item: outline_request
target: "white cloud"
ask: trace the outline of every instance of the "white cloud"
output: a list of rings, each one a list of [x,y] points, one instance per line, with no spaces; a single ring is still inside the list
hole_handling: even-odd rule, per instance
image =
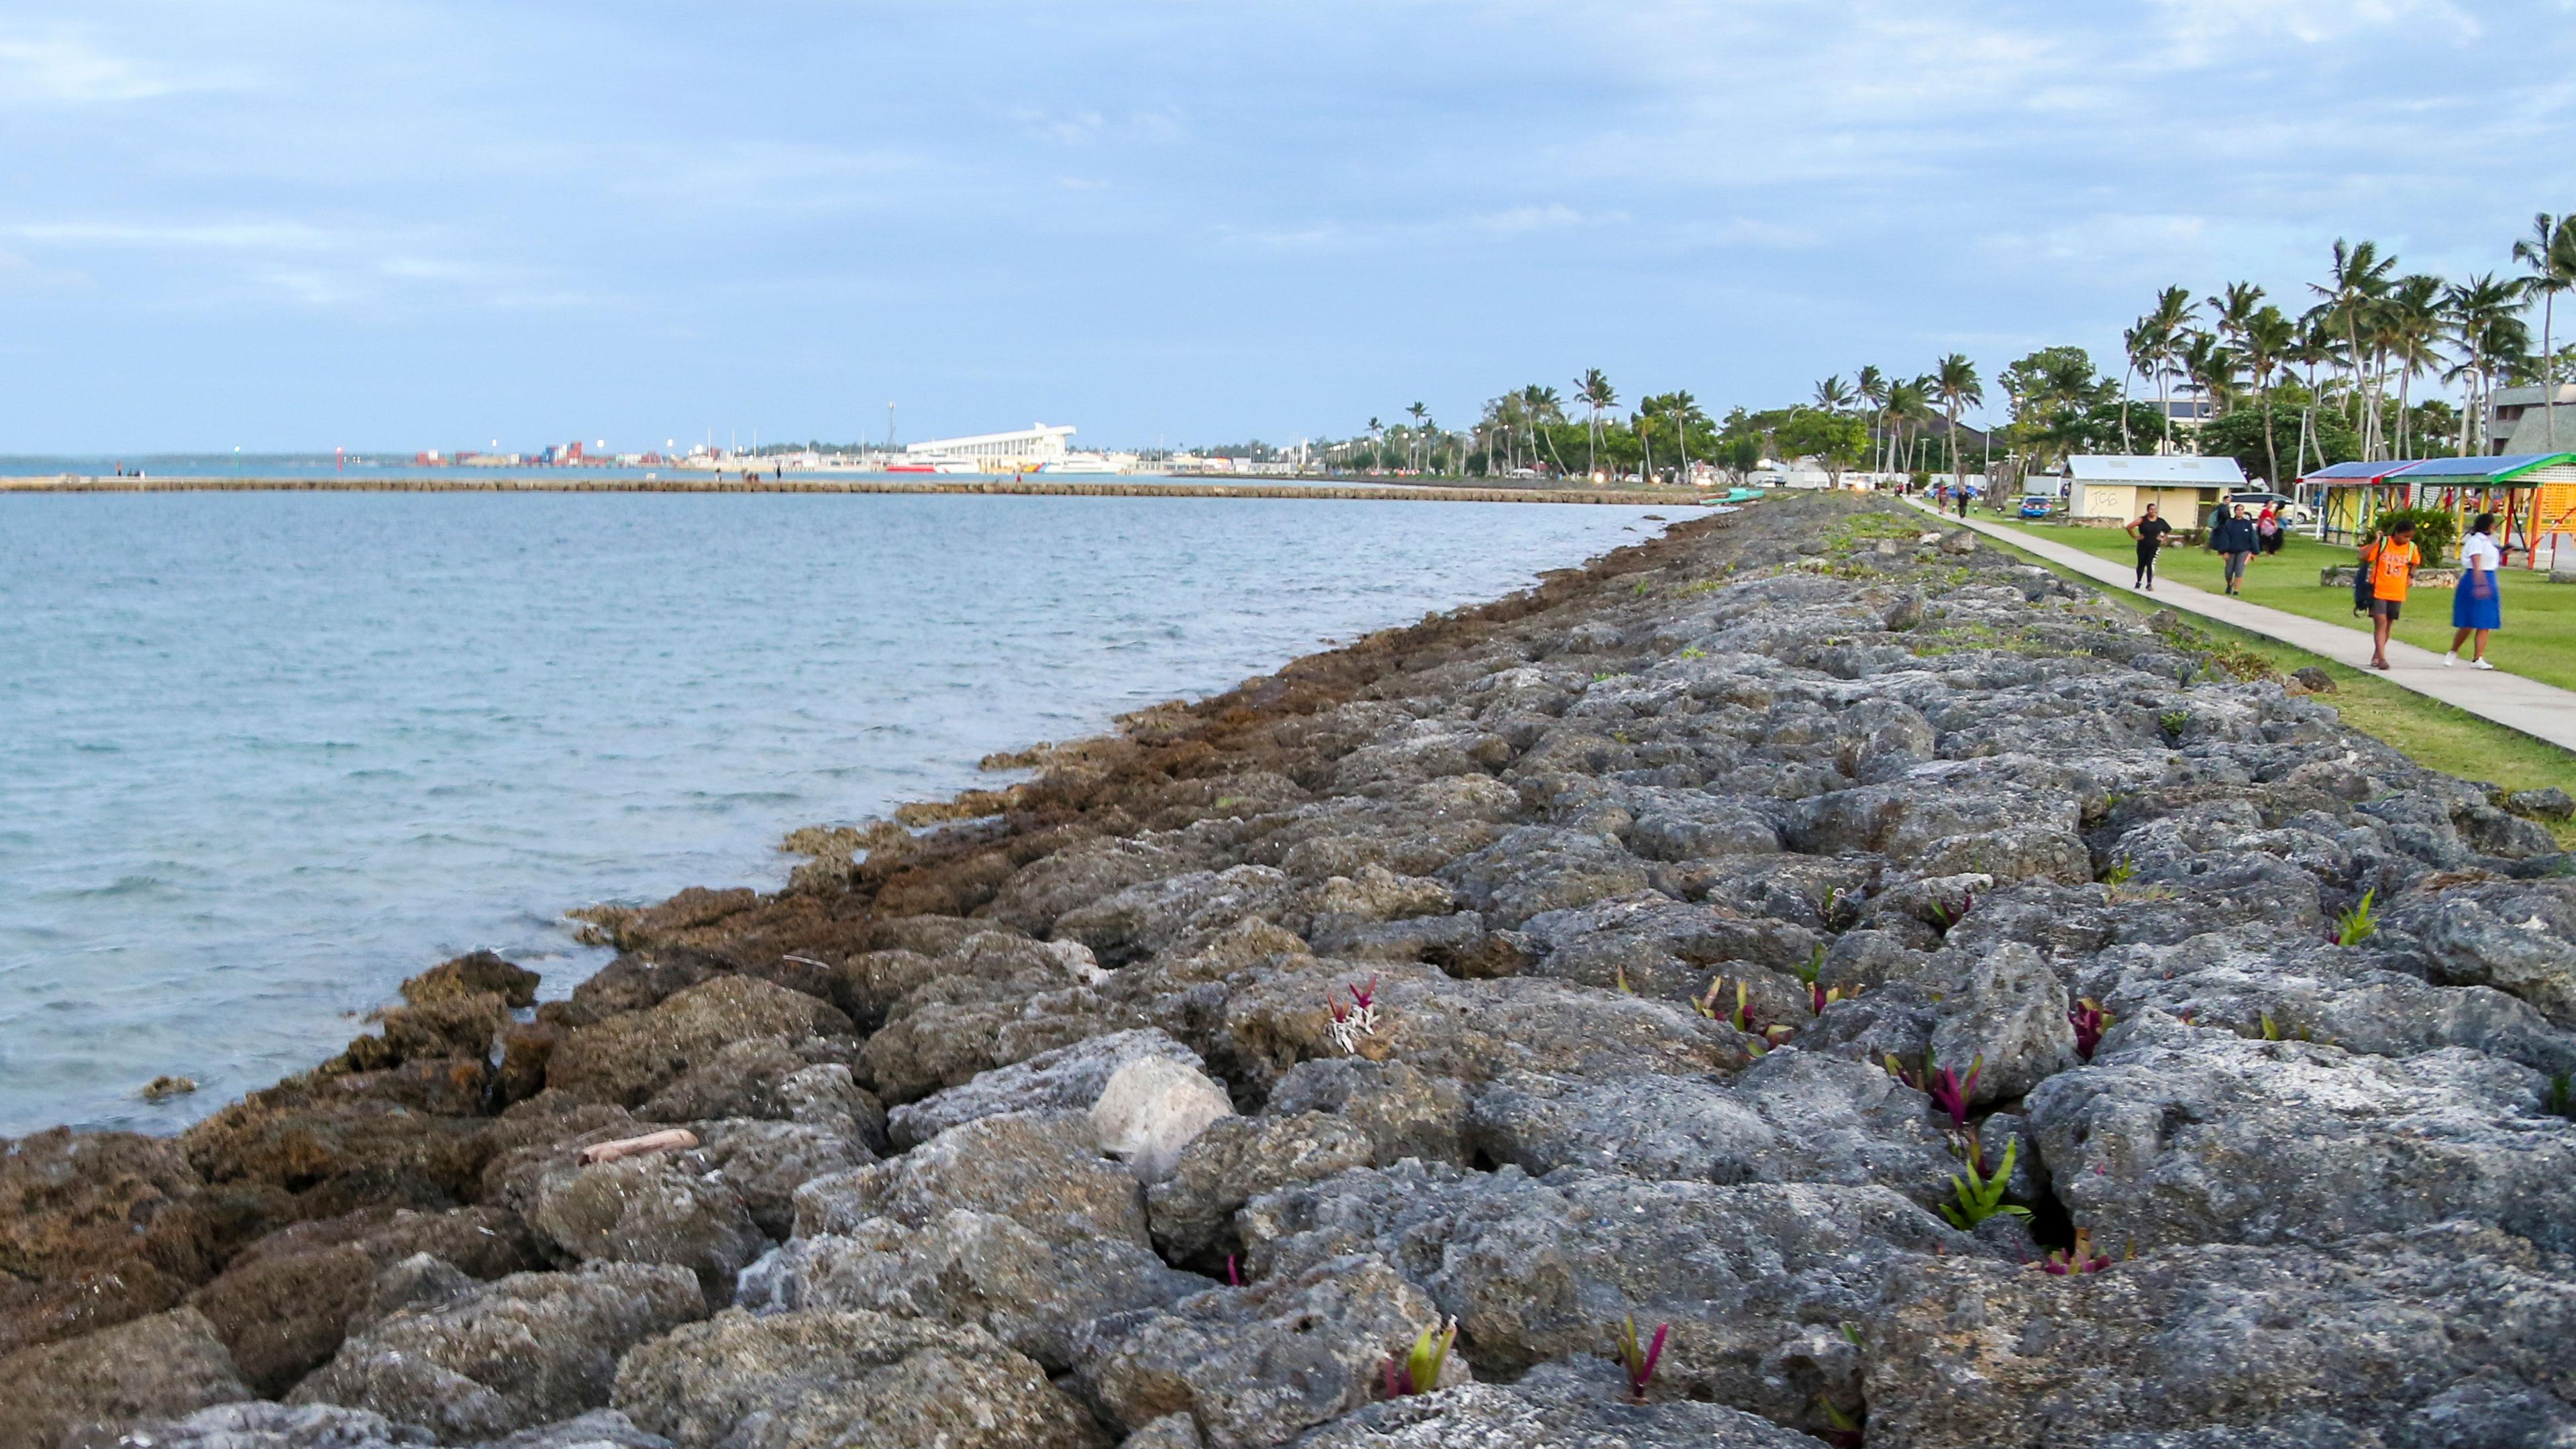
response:
[[[2174,59],[2196,65],[2218,57],[2229,48],[2249,41],[2284,39],[2311,46],[2343,40],[2362,32],[2414,22],[2427,36],[2465,43],[2480,38],[2485,30],[2478,20],[2447,0],[2154,0]]]
[[[328,249],[340,244],[332,235],[306,224],[280,221],[238,221],[206,223],[47,222],[0,226],[0,233],[39,243],[214,250],[310,251]]]
[[[0,33],[0,104],[68,106],[142,101],[187,91],[213,88],[226,82],[212,72],[188,75],[158,64],[103,50],[82,39],[64,26],[42,31]]]

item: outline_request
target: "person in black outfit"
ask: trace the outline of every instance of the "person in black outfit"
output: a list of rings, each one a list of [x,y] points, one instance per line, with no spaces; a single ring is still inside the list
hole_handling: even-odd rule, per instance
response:
[[[2155,559],[2164,540],[2173,530],[2171,524],[2160,516],[2158,504],[2149,503],[2142,518],[2126,526],[2126,531],[2137,543],[2137,568],[2133,586],[2153,592]]]

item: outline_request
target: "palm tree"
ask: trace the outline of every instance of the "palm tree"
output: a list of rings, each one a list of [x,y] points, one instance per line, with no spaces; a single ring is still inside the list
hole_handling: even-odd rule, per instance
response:
[[[2388,291],[2396,263],[2395,256],[2380,256],[2376,243],[2366,240],[2354,245],[2338,238],[2333,245],[2328,283],[2308,285],[2343,320],[2349,352],[2348,358],[2359,386],[2364,355],[2360,337],[2368,314]],[[2371,455],[2369,440],[2375,428],[2376,400],[2364,390],[2365,459]]]
[[[2268,468],[2267,483],[2278,492],[2281,482],[2271,396],[2271,381],[2274,371],[2284,364],[2298,341],[2297,326],[2275,306],[2265,305],[2246,319],[2243,336],[2245,362],[2258,390],[2263,417]]]
[[[1415,401],[1404,410],[1414,419],[1414,428],[1407,438],[1408,469],[1419,471],[1419,465],[1415,462],[1416,446],[1428,417],[1427,408],[1421,401]]]
[[[1855,395],[1837,374],[1828,377],[1815,384],[1814,405],[1821,410],[1830,413],[1839,413],[1847,409],[1853,401]]]
[[[2532,275],[2523,282],[2526,293],[2538,293],[2543,299],[2542,369],[2541,378],[2547,435],[2544,447],[2554,450],[2560,446],[2554,412],[2557,395],[2557,361],[2554,348],[2554,297],[2576,289],[2576,213],[2554,218],[2546,212],[2535,215],[2532,236],[2515,242],[2511,256],[2530,269]]]
[[[2304,368],[2310,401],[2303,409],[2300,443],[2294,458],[2294,467],[2304,468],[2312,440],[2312,419],[2322,399],[2317,369],[2336,365],[2336,342],[2330,306],[2321,303],[2302,315],[2296,324],[2297,337],[2285,360],[2290,364]],[[2315,449],[2319,467],[2326,466],[2322,442],[2316,442]]]
[[[1564,423],[1565,417],[1562,396],[1553,388],[1532,383],[1521,390],[1521,402],[1529,417],[1530,425],[1555,461],[1561,478],[1568,470],[1558,451],[1549,425]]]
[[[2484,452],[2490,445],[2482,429],[2491,404],[2488,399],[2497,364],[2506,353],[2522,350],[2512,333],[2519,328],[2523,289],[2520,281],[2500,279],[2490,272],[2446,287],[2442,303],[2451,341],[2462,357],[2456,372],[2467,382],[2467,406],[2463,407],[2459,448],[2463,455],[2471,453],[2472,416],[2480,420],[2477,451]]]
[[[1873,470],[1877,469],[1877,453],[1878,415],[1883,411],[1890,381],[1875,365],[1865,365],[1858,371],[1855,389],[1857,401],[1869,406],[1873,439]]]
[[[2191,294],[2187,289],[2176,286],[2161,290],[2154,307],[2141,322],[2150,349],[2145,365],[2154,374],[2159,390],[2159,410],[2166,438],[2172,434],[2169,383],[2180,357],[2181,338],[2186,330],[2191,308]],[[2159,453],[2166,445],[2160,438]]]
[[[2241,357],[2214,333],[2193,331],[2182,349],[2182,367],[2187,380],[2211,404],[2210,413],[2215,416],[2226,411],[2236,392],[2236,382],[2240,371]]]
[[[1600,415],[1605,410],[1616,406],[1617,398],[1615,391],[1603,371],[1597,367],[1588,369],[1575,380],[1578,399],[1589,408],[1589,423],[1587,447],[1587,478],[1596,474]]]
[[[2122,339],[2125,363],[2122,381],[2120,422],[2123,454],[2134,452],[2130,429],[2130,380],[2133,375],[2144,371],[2151,365],[2159,349],[2159,341],[2151,330],[2150,319],[2142,318],[2138,323],[2123,331]]]
[[[1984,401],[1982,385],[1973,362],[1963,354],[1953,352],[1939,360],[1931,377],[1932,391],[1942,402],[1946,416],[1947,438],[1953,469],[1954,493],[1964,493],[1964,464],[1958,441],[1959,414],[1963,404],[1982,405]]]
[[[1900,462],[1900,470],[1911,472],[1910,444],[1905,442],[1914,425],[1927,420],[1934,415],[1929,404],[1930,379],[1918,378],[1912,381],[1891,383],[1888,409],[1902,446],[1907,447],[1908,453]]]
[[[1690,482],[1687,438],[1689,427],[1709,420],[1693,394],[1686,390],[1678,390],[1664,397],[1666,413],[1672,420],[1676,433],[1676,444],[1679,461],[1676,482],[1686,485]]]
[[[1372,416],[1369,420],[1367,428],[1372,440],[1372,471],[1383,472],[1383,426],[1379,418]]]
[[[2211,312],[2216,325],[2215,331],[2224,339],[2242,344],[2246,329],[2265,294],[2259,285],[2249,282],[2230,283],[2218,294],[2203,300],[2203,305]]]
[[[2443,284],[2439,278],[2416,273],[2405,278],[2394,287],[2381,312],[2381,331],[2392,364],[2399,370],[2399,398],[2395,456],[2408,456],[2412,451],[2411,378],[2438,365],[2440,358],[2434,345],[2441,332],[2440,300]]]

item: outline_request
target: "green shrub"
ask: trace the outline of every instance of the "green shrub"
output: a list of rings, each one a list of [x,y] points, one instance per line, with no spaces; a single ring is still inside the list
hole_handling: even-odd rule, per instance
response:
[[[2432,508],[2383,509],[2372,521],[2373,533],[2385,537],[2403,520],[2415,524],[2414,541],[2422,553],[2427,567],[2446,565],[2453,557],[2458,540],[2458,518],[2449,511]]]

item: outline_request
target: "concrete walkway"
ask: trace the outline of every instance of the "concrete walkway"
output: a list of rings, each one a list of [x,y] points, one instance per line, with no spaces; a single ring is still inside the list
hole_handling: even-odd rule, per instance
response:
[[[2369,634],[2162,579],[2152,595],[2131,589],[2132,569],[2082,551],[1975,517],[1962,520],[1912,499],[1906,500],[1920,511],[1937,516],[1946,527],[1964,526],[2126,593],[2184,612],[2196,614],[2357,667],[2365,667],[2370,656]],[[2471,714],[2576,752],[2576,693],[2508,672],[2473,670],[2465,663],[2446,669],[2439,654],[2393,639],[2387,649],[2392,670],[2374,676]],[[2418,591],[2440,598],[2444,591]]]

